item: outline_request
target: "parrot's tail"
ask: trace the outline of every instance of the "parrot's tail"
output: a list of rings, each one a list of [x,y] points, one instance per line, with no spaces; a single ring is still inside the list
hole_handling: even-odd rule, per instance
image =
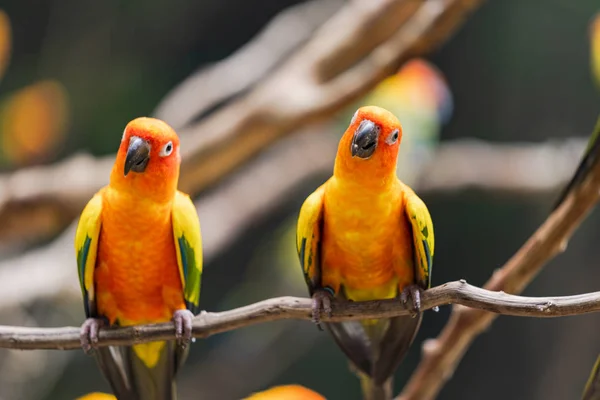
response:
[[[393,397],[393,377],[390,378],[382,384],[376,384],[374,380],[368,376],[364,374],[360,374],[361,390],[362,388],[363,398],[365,400],[391,400]]]
[[[185,360],[188,350],[181,351],[174,341],[167,342],[163,341],[131,346],[112,346],[96,349],[96,358],[101,370],[111,386],[113,392],[119,400],[177,400],[175,377],[178,368]]]
[[[357,370],[365,395],[370,392],[374,394],[370,397],[364,397],[370,399],[391,399],[393,376],[409,349],[420,326],[422,319],[422,313],[414,317],[408,316],[401,316],[392,318],[357,321],[349,321],[337,323],[327,323],[326,326],[332,334],[338,345],[343,351]],[[376,394],[382,396],[389,392],[388,397],[372,397]]]

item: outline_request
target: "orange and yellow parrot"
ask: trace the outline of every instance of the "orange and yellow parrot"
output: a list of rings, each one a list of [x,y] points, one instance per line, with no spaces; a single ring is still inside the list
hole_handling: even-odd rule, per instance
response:
[[[243,400],[326,400],[323,396],[316,392],[303,386],[295,384],[291,384],[287,385],[283,385],[275,386],[263,391],[254,393]]]
[[[397,118],[386,109],[368,105],[357,110],[339,143],[333,175],[306,199],[300,210],[297,227],[297,249],[305,279],[313,300],[313,320],[319,324],[320,310],[331,313],[331,298],[355,301],[398,298],[405,303],[411,298],[416,317],[409,316],[325,324],[329,331],[358,372],[365,398],[370,400],[391,398],[393,375],[411,344],[421,323],[420,302],[420,291],[430,287],[434,242],[433,224],[426,205],[411,189],[397,178],[396,167],[399,147],[402,137],[402,128]]]
[[[87,352],[97,344],[99,327],[107,324],[125,326],[174,320],[178,341],[164,341],[118,347],[102,347],[95,349],[96,360],[118,399],[176,399],[175,375],[187,356],[191,337],[192,317],[199,313],[200,286],[202,271],[202,246],[200,225],[195,207],[187,195],[177,190],[180,162],[179,140],[173,129],[163,121],[151,118],[137,118],[126,126],[110,177],[110,183],[93,196],[83,211],[78,224],[75,240],[79,278],[84,299],[86,319],[81,329],[81,342]]]

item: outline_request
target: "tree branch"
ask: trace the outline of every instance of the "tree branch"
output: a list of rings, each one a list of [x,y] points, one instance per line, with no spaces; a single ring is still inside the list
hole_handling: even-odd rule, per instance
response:
[[[600,162],[597,157],[588,157],[589,153],[582,160],[580,165],[586,163],[585,168],[586,173],[578,184],[572,187],[558,207],[501,269],[497,269],[483,288],[490,290],[518,294],[526,287],[548,261],[566,250],[568,241],[573,233],[597,202],[600,194]],[[424,342],[422,360],[403,390],[396,400],[415,400],[434,399],[451,376],[472,342],[478,335],[490,326],[496,316],[481,309],[470,309],[459,306],[455,306],[448,322],[438,337]],[[600,151],[599,146],[591,146],[594,152]],[[593,160],[587,166],[587,159]]]
[[[495,292],[470,285],[463,280],[444,284],[425,291],[422,297],[422,310],[452,303],[505,315],[548,318],[575,315],[600,311],[600,292],[579,295],[558,297],[526,297],[511,295],[501,292]],[[285,319],[311,320],[312,299],[292,297],[280,297],[263,301],[228,311],[214,313],[204,312],[194,318],[193,325],[193,338],[205,338],[212,335],[266,322]],[[51,328],[36,328],[5,326],[0,326],[0,348],[25,349],[56,349],[67,350],[80,348],[79,328],[73,327]],[[342,321],[369,318],[382,318],[411,314],[410,309],[395,298],[389,300],[361,302],[332,302],[333,313],[331,317],[322,316],[323,321]],[[174,327],[172,323],[163,323],[111,329],[101,329],[99,336],[99,346],[124,345],[174,339]]]

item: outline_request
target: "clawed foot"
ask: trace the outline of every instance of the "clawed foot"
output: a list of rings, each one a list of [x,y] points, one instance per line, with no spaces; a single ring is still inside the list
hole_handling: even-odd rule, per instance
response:
[[[89,318],[84,321],[81,327],[80,332],[80,342],[82,348],[86,354],[92,354],[94,349],[97,348],[99,327],[100,328],[108,325],[107,321],[103,318]]]
[[[186,309],[174,311],[173,320],[175,325],[176,337],[178,344],[183,348],[187,347],[191,341],[192,335],[192,321],[194,317],[193,313]]]
[[[321,309],[326,313],[328,317],[331,317],[332,312],[331,303],[331,298],[332,296],[330,292],[324,289],[316,289],[312,296],[312,321],[318,326],[319,330],[323,330],[323,329],[320,323]]]
[[[420,313],[421,309],[421,296],[422,288],[415,284],[412,284],[407,286],[402,290],[400,298],[402,303],[407,306],[408,302],[408,298],[410,297],[412,301],[411,315],[414,317]]]

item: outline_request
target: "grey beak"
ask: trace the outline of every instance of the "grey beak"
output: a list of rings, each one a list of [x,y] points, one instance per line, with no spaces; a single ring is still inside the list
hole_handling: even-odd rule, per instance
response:
[[[352,157],[358,156],[357,157],[365,159],[369,158],[374,152],[377,146],[380,129],[374,122],[365,119],[361,122],[354,135],[352,142],[351,151]]]
[[[150,146],[148,142],[138,137],[133,136],[130,141],[126,156],[124,168],[124,175],[126,176],[131,171],[139,173],[144,172],[148,163],[150,156]]]

